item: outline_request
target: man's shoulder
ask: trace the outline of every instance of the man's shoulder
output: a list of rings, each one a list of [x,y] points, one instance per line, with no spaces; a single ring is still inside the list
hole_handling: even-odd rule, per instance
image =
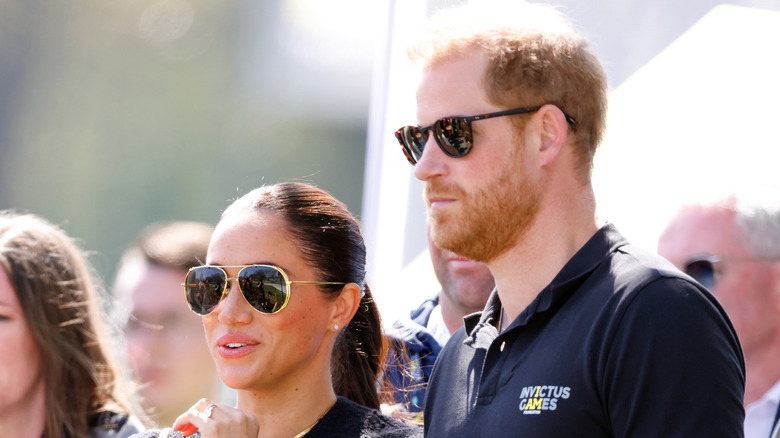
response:
[[[669,261],[657,254],[640,247],[631,244],[627,244],[617,249],[611,256],[613,272],[615,276],[626,281],[630,280],[647,282],[652,281],[660,277],[681,278],[688,278]]]
[[[669,299],[693,295],[699,296],[707,301],[714,302],[715,300],[707,290],[685,274],[677,269],[671,262],[656,254],[632,245],[626,245],[610,256],[608,266],[601,271],[611,285],[612,293],[622,300],[631,299],[634,295],[655,294],[660,298]]]

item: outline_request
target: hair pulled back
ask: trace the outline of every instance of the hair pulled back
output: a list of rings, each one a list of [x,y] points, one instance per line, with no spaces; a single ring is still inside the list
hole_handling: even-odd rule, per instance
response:
[[[366,250],[359,224],[344,204],[325,191],[306,183],[282,183],[256,189],[236,201],[224,211],[223,216],[260,210],[276,214],[287,223],[285,232],[295,241],[308,264],[317,271],[322,281],[356,283],[363,292],[359,307],[354,317],[337,338],[331,361],[332,381],[336,394],[366,406],[378,409],[380,403],[377,388],[377,380],[384,360],[385,348],[381,328],[381,319],[369,288],[365,283],[366,267]],[[342,289],[341,285],[320,285],[319,290],[336,298]]]

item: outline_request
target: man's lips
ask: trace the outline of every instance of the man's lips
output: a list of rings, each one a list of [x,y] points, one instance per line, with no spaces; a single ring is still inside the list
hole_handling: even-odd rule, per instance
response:
[[[430,207],[445,205],[450,203],[455,202],[455,198],[450,197],[438,196],[427,196],[426,199],[426,204]]]
[[[442,181],[435,180],[426,183],[423,190],[423,197],[427,205],[430,206],[434,204],[442,204],[455,201],[462,196],[463,192],[459,187],[453,184],[449,184]]]

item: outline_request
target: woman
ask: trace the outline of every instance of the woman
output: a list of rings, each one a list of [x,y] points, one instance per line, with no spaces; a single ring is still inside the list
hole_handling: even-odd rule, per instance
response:
[[[216,227],[208,250],[207,265],[191,269],[185,280],[185,291],[190,309],[203,316],[206,338],[222,381],[237,391],[237,409],[203,400],[177,419],[174,428],[188,435],[197,430],[206,438],[219,437],[395,437],[422,436],[421,428],[407,425],[378,413],[377,379],[383,362],[384,347],[379,315],[365,280],[366,252],[359,226],[343,204],[322,190],[302,183],[286,183],[255,190],[234,202],[224,213]],[[167,436],[181,435],[175,431]]]
[[[129,409],[124,393],[126,385],[111,353],[110,345],[97,300],[98,288],[85,257],[63,231],[39,217],[0,211],[0,338],[0,430],[3,436],[43,438],[113,438],[126,437],[143,429],[138,420],[128,415]]]

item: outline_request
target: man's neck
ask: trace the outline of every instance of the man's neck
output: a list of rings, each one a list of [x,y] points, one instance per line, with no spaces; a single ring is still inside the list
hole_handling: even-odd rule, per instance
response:
[[[528,231],[515,246],[488,264],[494,276],[498,293],[505,311],[504,318],[509,322],[513,321],[536,297],[541,290],[548,285],[571,258],[599,229],[594,213],[595,207],[592,191],[588,189],[567,199],[577,199],[573,202],[566,199],[554,204],[548,204],[537,216]]]

